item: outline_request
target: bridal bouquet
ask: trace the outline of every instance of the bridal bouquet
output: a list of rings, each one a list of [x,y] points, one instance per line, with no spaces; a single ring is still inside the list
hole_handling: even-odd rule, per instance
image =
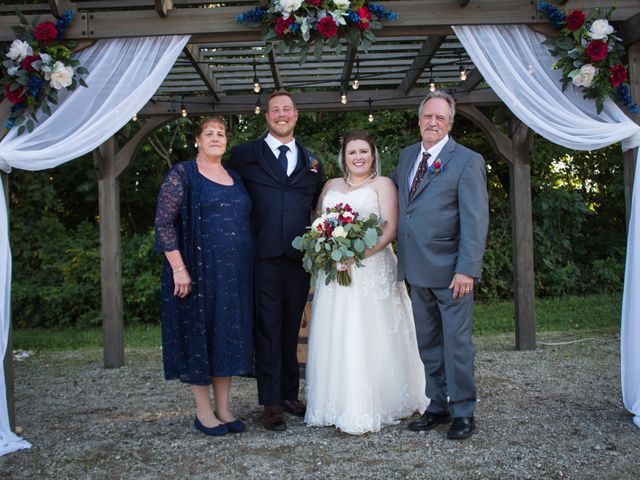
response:
[[[303,266],[306,271],[312,274],[316,274],[321,271],[326,274],[325,285],[336,279],[340,286],[350,286],[351,280],[348,270],[338,270],[336,263],[352,259],[357,267],[361,266],[366,248],[370,248],[376,245],[382,232],[381,223],[377,215],[371,213],[367,219],[363,218],[347,204],[339,203],[333,207],[326,208],[325,212],[313,222],[304,235],[296,237],[292,243],[293,247],[304,252]]]

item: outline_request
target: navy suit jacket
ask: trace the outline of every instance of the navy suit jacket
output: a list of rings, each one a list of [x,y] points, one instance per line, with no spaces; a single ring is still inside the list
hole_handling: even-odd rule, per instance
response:
[[[257,257],[261,259],[276,257],[284,254],[293,259],[302,259],[302,253],[292,247],[291,243],[296,236],[303,234],[311,222],[311,215],[323,186],[323,176],[321,162],[296,142],[298,153],[297,166],[289,178],[271,157],[265,155],[265,145],[264,138],[237,145],[232,149],[228,166],[240,174],[253,203],[253,225]]]

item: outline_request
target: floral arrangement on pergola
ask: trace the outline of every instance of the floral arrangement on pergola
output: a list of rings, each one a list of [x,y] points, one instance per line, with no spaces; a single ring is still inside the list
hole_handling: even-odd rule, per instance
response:
[[[300,49],[302,64],[312,47],[316,57],[320,59],[325,43],[340,53],[342,48],[341,39],[356,48],[362,48],[366,53],[376,38],[373,31],[382,28],[381,20],[395,20],[398,15],[383,6],[364,0],[272,0],[268,7],[257,7],[236,17],[237,23],[255,23],[263,25],[263,39],[270,49],[272,41],[281,40],[282,49]]]

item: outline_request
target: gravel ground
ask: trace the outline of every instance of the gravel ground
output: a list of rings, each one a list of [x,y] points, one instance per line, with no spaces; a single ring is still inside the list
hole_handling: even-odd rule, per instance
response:
[[[483,337],[477,340],[478,430],[472,438],[459,442],[447,440],[445,427],[429,432],[416,433],[406,430],[406,422],[361,437],[346,435],[332,428],[306,428],[300,418],[289,417],[289,429],[281,434],[262,429],[254,379],[234,379],[233,397],[236,413],[249,423],[246,433],[213,439],[192,429],[194,409],[189,389],[181,383],[163,381],[160,349],[127,349],[127,367],[115,370],[101,369],[102,353],[96,350],[36,354],[16,364],[17,423],[34,447],[0,458],[0,478],[30,479],[51,478],[150,478],[283,478],[287,479],[366,478],[433,478],[437,479],[478,478],[523,478],[624,479],[639,478],[637,466],[640,450],[640,434],[622,404],[619,373],[619,338],[611,334],[552,334],[539,334],[539,348],[532,352],[513,351],[513,336]],[[564,345],[543,345],[571,340],[589,335],[590,340]]]

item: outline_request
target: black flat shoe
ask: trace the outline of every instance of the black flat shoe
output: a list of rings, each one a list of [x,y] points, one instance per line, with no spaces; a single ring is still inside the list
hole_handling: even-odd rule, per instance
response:
[[[418,420],[410,422],[407,426],[409,430],[416,431],[427,431],[432,429],[439,425],[444,424],[451,422],[452,418],[450,413],[439,413],[425,412]]]
[[[194,427],[206,435],[211,436],[222,436],[228,433],[229,431],[227,424],[221,424],[215,427],[208,427],[204,426],[196,416],[194,422]]]
[[[447,434],[447,439],[458,439],[456,440],[465,439],[470,437],[475,429],[475,421],[474,417],[455,417],[451,426]]]
[[[240,433],[244,431],[245,431],[246,427],[245,423],[239,420],[236,420],[223,424],[227,426],[229,434],[230,433]]]

